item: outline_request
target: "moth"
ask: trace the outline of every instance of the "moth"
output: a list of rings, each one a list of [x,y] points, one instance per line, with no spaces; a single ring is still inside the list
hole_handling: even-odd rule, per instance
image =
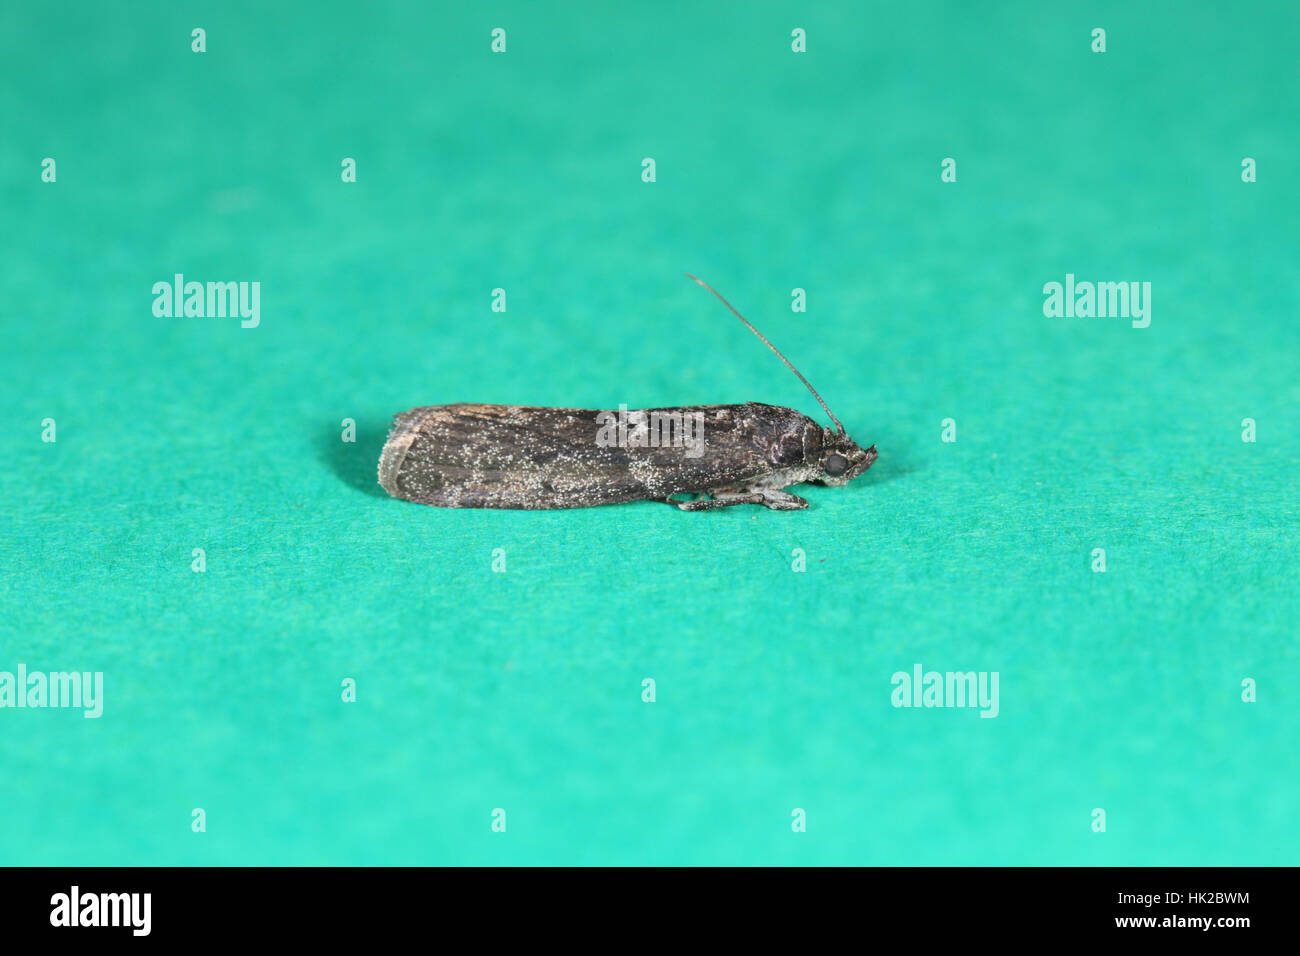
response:
[[[867,470],[878,457],[875,444],[865,450],[853,441],[818,393],[786,357],[716,291],[695,276],[688,274],[736,315],[803,382],[836,426],[834,431],[793,409],[759,403],[613,411],[466,403],[419,407],[396,415],[379,460],[379,482],[390,495],[415,502],[453,508],[559,509],[645,500],[663,501],[685,511],[704,511],[750,503],[781,511],[807,508],[808,501],[783,489],[803,481],[841,487]]]

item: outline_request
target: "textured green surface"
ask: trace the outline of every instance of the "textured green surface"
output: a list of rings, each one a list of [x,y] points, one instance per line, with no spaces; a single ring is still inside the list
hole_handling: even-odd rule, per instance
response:
[[[1212,3],[819,5],[665,3],[615,13],[602,4],[497,4],[478,14],[439,4],[7,4],[0,10],[3,384],[0,669],[103,670],[105,714],[0,709],[0,863],[1084,863],[1296,863],[1300,725],[1296,462],[1300,460],[1295,5],[1285,1],[1229,12]],[[809,511],[687,514],[651,503],[552,513],[448,511],[389,500],[373,482],[388,417],[411,406],[457,400],[604,407],[757,400],[819,411],[790,374],[682,271],[719,287],[805,371],[858,441],[880,445],[878,465],[849,489],[808,489]],[[999,671],[1001,716],[891,707],[891,673],[925,668]],[[1153,322],[1044,318],[1041,287],[1066,275],[1153,283]],[[153,317],[151,285],[179,271],[193,280],[260,280],[262,323]],[[208,53],[189,52],[192,27],[208,29]],[[1108,53],[1089,52],[1092,27],[1108,29]],[[343,417],[360,423],[355,446],[338,441]],[[340,183],[342,157],[358,159],[358,183]],[[488,51],[494,26],[508,29],[508,53]],[[1240,182],[1241,157],[1258,160],[1259,182]],[[806,315],[788,308],[794,286],[809,290]],[[489,310],[492,287],[508,290],[508,313]],[[808,53],[789,51],[794,26],[808,30]],[[358,680],[357,703],[340,703],[342,678]],[[958,159],[958,183],[939,182],[946,156]],[[57,444],[39,440],[44,417],[58,420]],[[1259,702],[1240,702],[1245,677],[1259,681]],[[1108,810],[1108,832],[1090,831],[1092,808]],[[39,182],[45,156],[57,159],[58,182]],[[957,420],[958,442],[940,442],[941,419]],[[658,182],[640,181],[644,156],[658,160]],[[1242,418],[1258,421],[1258,443],[1241,442]],[[793,807],[808,811],[808,832],[791,833]],[[207,810],[207,833],[190,832],[193,807]],[[194,547],[207,549],[207,573],[189,570]],[[1095,547],[1107,549],[1107,574],[1089,569]],[[505,548],[508,572],[491,573],[492,549]],[[506,834],[489,830],[495,807],[508,811]]]

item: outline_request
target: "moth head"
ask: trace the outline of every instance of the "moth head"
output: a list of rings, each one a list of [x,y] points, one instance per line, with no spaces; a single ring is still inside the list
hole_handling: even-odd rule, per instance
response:
[[[820,472],[819,483],[830,486],[843,486],[866,471],[878,457],[875,445],[865,450],[845,434],[834,432],[825,428],[821,456],[818,466]]]

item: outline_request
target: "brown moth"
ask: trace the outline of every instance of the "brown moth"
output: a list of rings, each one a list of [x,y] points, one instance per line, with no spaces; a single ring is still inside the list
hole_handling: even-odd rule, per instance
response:
[[[694,276],[690,277],[716,296],[798,376],[836,425],[835,431],[790,408],[755,403],[615,411],[464,403],[414,408],[396,416],[379,461],[379,483],[394,497],[445,507],[533,509],[571,508],[643,500],[663,501],[689,512],[753,503],[780,511],[807,508],[807,501],[782,489],[804,481],[839,487],[865,472],[878,457],[874,444],[865,450],[852,440],[812,386],[770,342],[714,290]],[[672,500],[675,495],[697,495],[693,500]]]

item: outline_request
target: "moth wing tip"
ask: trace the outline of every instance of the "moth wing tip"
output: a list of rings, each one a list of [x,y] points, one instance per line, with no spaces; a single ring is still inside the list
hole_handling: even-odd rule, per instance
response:
[[[422,418],[421,409],[413,409],[395,416],[389,434],[381,452],[378,467],[378,482],[391,497],[401,497],[398,486],[398,478],[405,458],[418,433],[418,423]]]

